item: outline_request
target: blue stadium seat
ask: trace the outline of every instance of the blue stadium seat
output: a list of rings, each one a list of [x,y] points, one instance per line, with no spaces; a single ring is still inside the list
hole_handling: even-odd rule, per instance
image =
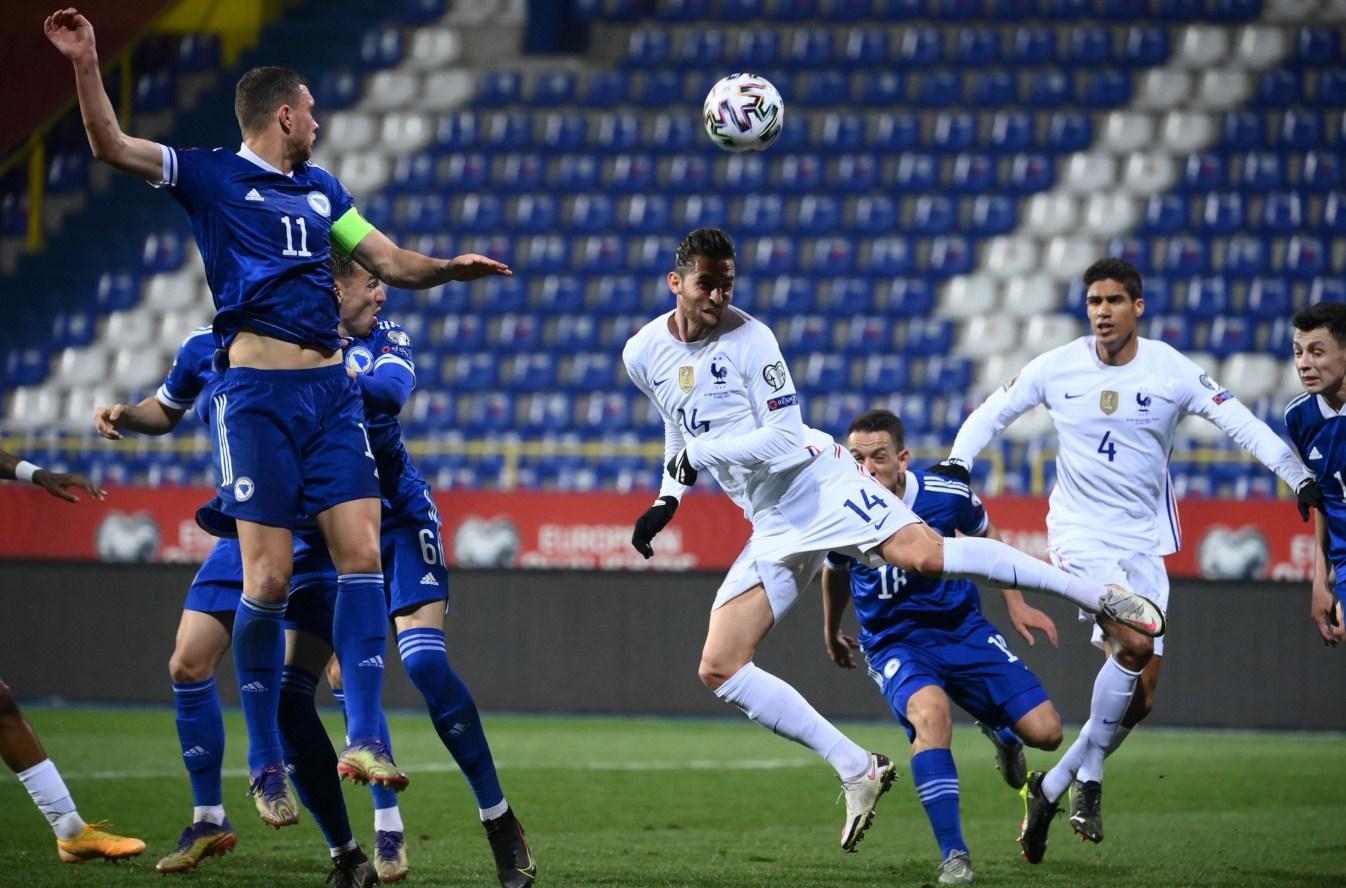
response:
[[[615,155],[605,166],[603,181],[604,187],[621,192],[635,192],[648,191],[656,182],[656,166],[650,156],[642,153],[623,154]]]
[[[361,40],[358,58],[366,68],[377,69],[392,67],[402,60],[404,49],[404,38],[400,29],[392,27],[367,31]]]
[[[436,183],[448,190],[456,192],[475,189],[485,185],[490,180],[491,166],[485,154],[474,153],[455,153],[444,159],[443,163],[436,166]]]
[[[817,285],[812,278],[804,276],[780,275],[768,281],[762,281],[766,286],[759,287],[755,292],[752,304],[753,311],[769,311],[781,315],[794,315],[815,312],[817,305]]]
[[[775,273],[789,273],[799,265],[801,246],[792,238],[772,236],[758,238],[747,250],[740,250],[738,255],[739,267],[758,274]]]
[[[735,44],[730,54],[731,60],[744,69],[759,70],[782,63],[783,59],[778,33],[772,29],[756,28],[745,28],[738,31]]]
[[[648,282],[638,280],[634,275],[626,274],[600,275],[593,278],[586,299],[588,305],[616,315],[625,316],[643,310],[644,298],[648,289]],[[623,337],[622,342],[635,332],[644,322],[644,318],[636,317],[628,335]],[[626,322],[615,322],[612,332],[615,336],[628,326]],[[603,340],[608,341],[606,331]]]
[[[555,227],[558,216],[556,199],[546,194],[525,194],[510,201],[506,208],[505,219],[506,225],[516,231],[528,233],[543,233]]]
[[[1176,276],[1191,276],[1203,274],[1208,270],[1209,250],[1207,242],[1187,234],[1178,234],[1167,241],[1161,256],[1156,257],[1159,264],[1158,270],[1166,274]]]
[[[829,191],[844,193],[848,192],[861,193],[871,192],[878,187],[881,170],[879,159],[872,153],[867,152],[859,154],[843,154],[833,162],[827,172],[825,183]]]
[[[1245,318],[1223,315],[1213,318],[1205,350],[1220,358],[1253,350],[1254,338],[1252,325]]]
[[[534,315],[508,312],[501,315],[495,323],[496,331],[492,341],[497,349],[506,353],[519,354],[536,350],[541,343],[542,333],[542,325]],[[485,303],[494,306],[494,299]]]
[[[1206,195],[1200,219],[1200,230],[1208,234],[1227,234],[1242,228],[1245,220],[1244,205],[1242,194],[1235,191],[1228,192],[1211,192]]]
[[[424,191],[435,184],[438,159],[434,153],[421,152],[416,154],[400,156],[395,163],[392,180],[392,186],[395,191],[403,193]]]
[[[172,107],[176,98],[176,78],[172,70],[161,70],[143,74],[136,78],[134,90],[134,106],[138,112],[149,113],[165,110]]]
[[[889,34],[883,30],[864,26],[852,28],[847,32],[839,61],[851,67],[866,73],[874,68],[881,66],[887,59],[889,51]]]
[[[915,199],[908,230],[915,235],[927,236],[947,233],[956,226],[958,219],[957,206],[951,198],[941,195],[923,195]]]
[[[1302,96],[1302,79],[1298,71],[1282,68],[1277,68],[1262,72],[1259,78],[1255,98],[1255,104],[1267,109],[1280,109],[1299,104]]]
[[[898,156],[894,171],[894,179],[892,183],[901,192],[920,192],[934,190],[939,181],[939,163],[933,155],[910,152],[904,152]]]
[[[1281,147],[1302,150],[1316,147],[1322,139],[1324,124],[1322,113],[1300,108],[1290,108],[1281,117],[1281,124],[1279,128],[1278,143]]]
[[[630,77],[622,72],[610,70],[595,71],[590,75],[578,98],[578,103],[581,107],[596,109],[608,109],[620,103],[626,99]]]
[[[1041,0],[1039,7],[1039,13],[1045,19],[1049,20],[1073,22],[1093,17],[1093,0]]]
[[[1079,24],[1070,28],[1066,42],[1059,48],[1058,60],[1065,65],[1079,67],[1092,67],[1111,60],[1113,56],[1113,43],[1112,32],[1107,28],[1089,24]]]
[[[1000,36],[998,30],[988,27],[967,27],[958,29],[956,38],[947,48],[947,59],[951,64],[976,68],[998,64],[1000,60]]]
[[[547,347],[555,349],[588,351],[601,348],[599,324],[591,315],[568,313],[559,316],[544,329],[544,341]],[[582,310],[577,308],[572,311]]]
[[[642,27],[631,30],[628,40],[625,62],[628,67],[636,69],[646,70],[670,64],[672,55],[672,41],[671,32],[665,28],[651,27]]]
[[[866,194],[857,198],[851,211],[851,227],[857,234],[864,235],[882,234],[893,230],[899,222],[898,206],[894,199],[883,194]]]
[[[834,392],[847,386],[849,381],[848,372],[848,362],[842,355],[834,353],[813,353],[791,363],[798,368],[796,376],[803,390],[817,392]]]
[[[868,128],[868,145],[872,149],[886,153],[897,153],[917,147],[921,141],[921,128],[919,119],[915,115],[903,114],[882,114],[873,118]]]
[[[811,260],[804,263],[808,267],[824,271],[829,274],[849,274],[854,272],[857,256],[855,242],[848,238],[840,237],[824,237],[810,242],[808,246],[808,254]]]
[[[639,147],[641,136],[641,120],[638,115],[630,113],[602,114],[598,119],[598,126],[590,134],[593,148],[616,154],[630,151]]]
[[[1253,151],[1244,155],[1240,168],[1241,176],[1241,184],[1245,189],[1264,190],[1279,188],[1285,183],[1285,159],[1281,154],[1268,151]]]
[[[1339,237],[1346,236],[1346,192],[1339,190],[1333,190],[1327,194],[1324,200],[1319,228],[1326,235]]]
[[[863,107],[887,109],[905,103],[906,81],[899,72],[881,70],[871,74],[867,72],[860,74],[853,79],[851,95],[855,104]]]
[[[585,116],[566,112],[553,112],[538,116],[534,131],[534,150],[560,154],[583,151],[588,139],[588,120]]]
[[[1216,317],[1228,313],[1231,306],[1231,298],[1227,281],[1221,276],[1193,277],[1187,283],[1185,311],[1188,316],[1196,319]]]
[[[1315,88],[1312,99],[1316,106],[1328,108],[1339,108],[1346,104],[1346,68],[1336,67],[1319,70]]]
[[[1232,110],[1225,115],[1220,146],[1228,151],[1247,151],[1262,147],[1267,142],[1266,117],[1262,112],[1247,110]]]
[[[966,151],[975,145],[977,140],[977,120],[971,113],[958,111],[942,111],[935,118],[930,146],[934,150],[951,153]],[[1003,102],[992,102],[988,104],[1003,104]]]
[[[668,160],[666,164],[661,166],[659,173],[659,182],[661,186],[677,191],[693,192],[707,189],[711,181],[712,168],[708,159],[701,155],[675,155]]]
[[[1166,343],[1179,351],[1187,351],[1192,348],[1194,341],[1192,325],[1185,317],[1176,314],[1148,316],[1148,311],[1144,324],[1145,335]],[[1147,293],[1147,309],[1149,301]]]
[[[577,80],[575,72],[557,69],[553,69],[538,73],[533,79],[532,86],[529,96],[529,103],[535,107],[546,108],[574,104],[577,92]]]
[[[1296,66],[1308,68],[1320,68],[1334,65],[1341,61],[1340,48],[1340,33],[1336,29],[1312,26],[1304,26],[1298,31],[1289,61]]]
[[[914,26],[903,29],[897,55],[891,62],[900,67],[929,70],[930,66],[937,65],[943,55],[943,38],[941,30],[931,27]]]
[[[727,39],[724,31],[717,28],[702,27],[681,32],[681,40],[674,53],[674,62],[681,68],[714,68],[720,65],[727,52]]]
[[[1346,302],[1346,279],[1339,277],[1321,277],[1314,280],[1310,286],[1309,303],[1314,304],[1325,301]]]
[[[708,195],[692,195],[675,203],[673,211],[673,227],[678,230],[689,231],[701,226],[724,228],[727,223],[728,213],[726,201],[720,195],[710,194]]]
[[[814,153],[799,153],[783,155],[772,162],[771,187],[776,190],[787,193],[817,191],[822,183],[825,169],[822,157]]]
[[[668,271],[679,240],[671,236],[646,235],[635,239],[630,245],[628,265],[631,270],[647,280]]]
[[[773,0],[770,7],[772,17],[778,21],[795,22],[809,21],[819,18],[821,14],[819,0]]]
[[[1251,278],[1261,274],[1269,268],[1270,252],[1267,242],[1259,236],[1236,235],[1227,242],[1224,264],[1224,273],[1233,278]]]
[[[628,85],[629,100],[632,104],[642,107],[660,108],[682,103],[684,87],[684,78],[680,71],[664,69],[647,71],[631,78]]]
[[[1013,199],[1004,195],[992,194],[976,196],[972,201],[971,211],[968,217],[967,232],[976,237],[992,236],[1007,233],[1014,229],[1018,222],[1017,204]]]
[[[1231,23],[1244,22],[1255,19],[1261,10],[1261,0],[1210,0],[1206,14],[1215,21]]]
[[[843,435],[850,422],[869,406],[861,396],[853,393],[842,393],[823,398],[806,399],[803,405],[807,408],[808,423],[815,428],[831,431],[835,436]]]
[[[1071,153],[1084,150],[1092,145],[1094,136],[1092,119],[1088,115],[1073,111],[1057,111],[1050,116],[1043,145],[1044,150],[1059,153]]]
[[[163,231],[149,234],[145,239],[141,253],[141,269],[146,275],[176,270],[181,267],[185,258],[185,245],[183,236],[175,231]]]
[[[898,277],[906,274],[914,269],[916,258],[912,244],[903,237],[894,235],[875,237],[865,242],[862,248],[864,258],[860,266],[871,274],[880,277]]]
[[[735,232],[740,231],[748,235],[767,235],[779,232],[785,220],[785,205],[780,195],[750,193],[746,197],[731,203],[729,213],[730,224]]]
[[[831,31],[823,28],[807,27],[796,30],[791,39],[786,52],[786,62],[793,67],[806,67],[815,68],[830,64],[833,59],[834,49]]]
[[[1111,68],[1101,68],[1083,72],[1083,82],[1079,90],[1078,100],[1084,105],[1097,108],[1111,108],[1124,106],[1130,99],[1132,91],[1131,73],[1127,70]],[[1068,92],[1065,98],[1069,98]]]
[[[465,433],[475,436],[491,433],[509,431],[515,424],[514,400],[512,396],[501,392],[483,392],[466,396],[460,400],[465,404]]]
[[[1228,183],[1228,174],[1225,156],[1214,152],[1198,152],[1188,156],[1183,168],[1182,185],[1184,190],[1198,192],[1207,192],[1226,187]]]
[[[797,201],[797,207],[794,214],[794,230],[804,235],[821,235],[835,232],[838,228],[841,220],[841,207],[837,199],[829,196],[806,195]]]
[[[1264,200],[1260,217],[1254,220],[1261,231],[1270,234],[1289,234],[1302,229],[1304,222],[1303,203],[1298,193],[1291,191],[1274,191],[1267,194]]]
[[[666,154],[687,151],[700,146],[698,140],[704,138],[699,120],[689,116],[666,114],[660,114],[652,118],[647,125],[647,133],[645,139],[647,150]]]
[[[417,233],[432,233],[444,229],[449,221],[448,204],[439,193],[409,195],[402,200],[398,221],[399,227],[408,232]],[[465,194],[456,201],[456,211],[453,215],[455,227],[463,231],[486,231],[496,228],[502,217],[501,200],[493,194],[481,193]]]
[[[842,322],[842,342],[846,355],[880,355],[891,354],[896,351],[893,322],[884,317],[856,315]]]
[[[595,233],[610,229],[615,215],[613,199],[608,195],[600,193],[593,194],[579,194],[570,200],[562,215],[564,224],[578,232],[585,233]]]
[[[182,35],[177,45],[175,68],[182,73],[195,73],[212,71],[220,67],[221,53],[221,43],[219,35],[211,33],[190,33]],[[324,93],[321,98],[325,107],[338,107],[331,104],[334,98]]]
[[[86,346],[93,342],[97,335],[97,315],[89,311],[72,310],[54,316],[50,335],[46,346],[52,349]],[[13,385],[31,384],[25,382],[14,382]]]
[[[644,234],[664,231],[668,229],[671,212],[669,199],[661,194],[637,194],[627,199],[619,210],[618,219],[619,224],[631,232]]]
[[[739,193],[754,193],[766,190],[767,172],[766,160],[759,154],[741,154],[732,156],[720,169],[720,184]]]
[[[825,351],[831,347],[830,324],[824,317],[814,314],[793,316],[785,322],[785,333],[780,342],[792,353],[799,353]]]
[[[370,196],[361,203],[362,216],[373,226],[382,230],[387,230],[393,223],[395,205],[389,193],[381,192]]]
[[[556,362],[550,353],[542,352],[530,352],[509,357],[500,363],[498,370],[497,383],[504,390],[519,393],[537,393],[547,391],[555,387],[557,375]]]
[[[1332,150],[1315,150],[1307,152],[1304,156],[1300,178],[1303,187],[1315,191],[1326,191],[1340,187],[1343,183],[1341,154],[1339,147]]]
[[[867,276],[847,276],[845,277],[830,277],[824,280],[817,297],[818,307],[826,313],[833,316],[847,316],[872,312],[876,310],[875,285],[873,279]]]
[[[974,365],[970,360],[941,354],[930,357],[925,361],[921,384],[922,390],[931,393],[942,393],[966,391],[972,385]]]
[[[51,194],[73,194],[84,190],[88,186],[89,158],[88,150],[77,152],[62,152],[53,156],[48,165],[45,181],[47,192]]]
[[[942,69],[933,69],[916,72],[913,76],[913,87],[911,102],[919,107],[932,108],[943,108],[961,102],[963,98],[964,82],[960,73]]]
[[[860,366],[860,385],[866,395],[871,398],[886,397],[910,390],[911,384],[911,372],[910,363],[906,358],[890,353],[868,355]]]
[[[532,117],[527,112],[499,112],[488,114],[482,119],[479,134],[481,144],[496,151],[519,151],[527,148],[531,142]]]
[[[861,115],[846,113],[828,113],[822,117],[818,132],[819,148],[831,152],[840,152],[857,150],[864,145],[866,138],[866,121]]]
[[[1151,267],[1151,252],[1150,241],[1145,238],[1130,236],[1121,236],[1111,240],[1106,250],[1106,256],[1124,259],[1143,273]],[[1146,297],[1149,303],[1149,293]]]
[[[997,165],[993,156],[977,153],[965,153],[954,156],[948,187],[953,191],[969,194],[981,194],[993,189],[997,183]]]
[[[1030,194],[1049,189],[1055,182],[1055,169],[1052,160],[1042,154],[1028,153],[1014,154],[1011,160],[1008,182],[1004,183],[1004,190],[1017,194]]]
[[[947,278],[957,275],[970,273],[974,268],[976,260],[976,253],[971,243],[963,237],[956,235],[936,236],[930,243],[930,250],[927,273],[938,278]]]
[[[469,351],[485,347],[485,325],[481,316],[471,312],[455,312],[430,326],[427,336],[431,345],[437,348],[442,347],[453,353]]]
[[[364,80],[359,75],[347,70],[329,71],[321,75],[316,82],[316,96],[322,103],[323,109],[327,111],[345,109],[350,107],[359,99]],[[214,69],[217,65],[211,65],[209,69]]]
[[[1032,71],[1029,77],[1026,91],[1025,104],[1035,109],[1048,109],[1057,108],[1070,103],[1074,89],[1070,73],[1056,67],[1044,67]],[[1089,102],[1086,96],[1085,101],[1090,104],[1100,104],[1096,102]]]
[[[1006,60],[1012,64],[1023,66],[1037,66],[1050,63],[1057,52],[1056,32],[1050,28],[1026,26],[1015,29],[1013,37]]]
[[[534,153],[511,152],[504,155],[498,166],[498,171],[494,179],[494,187],[505,191],[534,193],[541,190],[546,176],[547,168],[545,160],[541,155]]]
[[[1279,277],[1258,277],[1251,282],[1246,299],[1245,310],[1255,318],[1269,320],[1284,319],[1293,309],[1293,290],[1288,281]]]
[[[1328,270],[1328,263],[1330,255],[1321,239],[1315,236],[1304,234],[1296,234],[1290,238],[1286,246],[1284,270],[1287,275],[1302,279],[1309,279],[1317,277]]]
[[[494,384],[497,359],[491,352],[471,352],[451,357],[445,362],[442,378],[447,388],[459,392],[471,392],[484,391]]]
[[[719,18],[725,21],[741,23],[764,17],[766,4],[765,0],[721,0],[719,11]]]
[[[954,336],[954,323],[945,319],[921,318],[913,318],[907,322],[904,343],[906,351],[913,355],[923,357],[932,357],[944,354],[952,347]]]
[[[625,267],[625,253],[622,240],[613,235],[591,236],[580,239],[579,252],[583,266],[588,272],[601,274],[621,272]]]
[[[933,310],[936,298],[935,288],[928,279],[917,277],[899,277],[888,282],[889,286],[887,302],[888,313],[902,319],[928,316]]]
[[[985,148],[998,153],[1013,153],[1027,149],[1033,144],[1035,127],[1033,119],[1028,113],[1016,110],[1002,110],[996,112],[991,123]]]
[[[1264,332],[1264,343],[1262,351],[1280,357],[1293,354],[1293,337],[1295,330],[1287,316],[1293,307],[1287,300],[1287,306],[1284,313],[1279,317],[1261,324]],[[1289,292],[1289,282],[1279,278],[1269,279],[1285,285],[1288,298]],[[1276,412],[1283,410],[1285,404],[1281,403]]]

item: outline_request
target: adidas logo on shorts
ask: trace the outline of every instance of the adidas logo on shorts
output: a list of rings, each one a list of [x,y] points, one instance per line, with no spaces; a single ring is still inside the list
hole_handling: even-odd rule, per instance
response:
[[[433,586],[438,584],[434,576],[433,572],[427,572],[420,581],[420,585],[426,585]]]

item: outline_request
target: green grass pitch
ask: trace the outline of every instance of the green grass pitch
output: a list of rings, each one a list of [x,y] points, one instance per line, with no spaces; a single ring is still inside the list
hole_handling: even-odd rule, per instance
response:
[[[933,884],[938,852],[906,772],[907,744],[895,725],[855,722],[844,727],[856,740],[901,762],[903,772],[856,855],[843,854],[836,844],[842,815],[831,770],[807,752],[740,719],[704,720],[542,717],[487,715],[486,724],[507,794],[525,826],[540,867],[539,886],[892,886]],[[1139,730],[1111,763],[1103,797],[1107,840],[1099,846],[1080,843],[1059,818],[1043,865],[1031,866],[1020,858],[1015,840],[1022,804],[994,771],[991,747],[974,729],[958,726],[954,750],[961,776],[963,822],[979,884],[1078,886],[1346,886],[1343,780],[1346,770],[1346,739],[1339,735]],[[152,865],[172,848],[192,809],[170,709],[32,708],[28,712],[87,820],[109,818],[118,830],[147,840],[148,852],[131,862],[60,864],[49,829],[12,774],[0,776],[0,886],[107,886],[162,884],[159,878],[181,879],[185,885],[320,886],[330,868],[322,840],[306,814],[298,826],[276,832],[260,824],[244,794],[244,736],[238,711],[227,713],[225,803],[241,839],[236,850],[186,876],[158,877]],[[490,855],[469,792],[422,714],[401,711],[390,716],[398,758],[413,777],[402,801],[412,870],[408,885],[474,886],[495,885]],[[346,792],[358,838],[372,847],[372,813],[367,790],[351,787]],[[1030,750],[1030,767],[1042,767],[1055,757]],[[338,739],[339,719],[329,710],[324,717]]]

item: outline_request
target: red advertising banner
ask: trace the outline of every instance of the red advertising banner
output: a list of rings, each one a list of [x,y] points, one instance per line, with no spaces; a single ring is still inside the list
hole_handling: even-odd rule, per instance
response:
[[[646,561],[629,544],[634,521],[652,502],[652,494],[454,491],[435,495],[443,523],[444,548],[452,565],[460,567],[506,567],[601,570],[727,570],[748,537],[749,527],[739,510],[723,495],[701,494],[686,496],[673,523],[654,540],[655,558]],[[194,524],[194,509],[213,495],[211,489],[113,487],[104,502],[63,503],[31,485],[0,484],[0,558],[78,560],[200,562],[215,541]],[[1167,559],[1171,576],[1241,579],[1303,580],[1312,570],[1313,526],[1301,522],[1292,502],[1276,500],[1197,500],[1181,504],[1185,550]],[[988,498],[992,520],[1013,546],[1045,558],[1046,498]],[[1106,528],[1099,529],[1100,539],[1107,540]]]

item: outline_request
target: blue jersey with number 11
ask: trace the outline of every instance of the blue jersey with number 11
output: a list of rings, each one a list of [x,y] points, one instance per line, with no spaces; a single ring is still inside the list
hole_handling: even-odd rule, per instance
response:
[[[241,328],[330,352],[340,348],[337,305],[330,265],[333,240],[349,252],[371,228],[354,210],[350,196],[334,175],[311,163],[301,162],[287,176],[244,147],[238,152],[164,148],[163,183],[189,214],[217,311],[214,328],[226,347]]]
[[[1321,396],[1305,393],[1291,402],[1285,412],[1287,432],[1300,456],[1318,482],[1324,499],[1329,535],[1328,557],[1336,571],[1338,588],[1346,588],[1346,417],[1332,409]]]
[[[922,629],[948,630],[961,625],[969,615],[980,611],[980,599],[976,585],[967,580],[944,580],[912,573],[890,565],[874,569],[840,553],[829,553],[827,562],[830,567],[849,570],[852,596],[861,629],[858,640],[867,652],[878,650],[888,642],[918,635]],[[923,472],[908,472],[903,501],[934,530],[949,538],[960,532],[969,535],[982,535],[989,524],[985,507],[967,485],[944,476]]]

